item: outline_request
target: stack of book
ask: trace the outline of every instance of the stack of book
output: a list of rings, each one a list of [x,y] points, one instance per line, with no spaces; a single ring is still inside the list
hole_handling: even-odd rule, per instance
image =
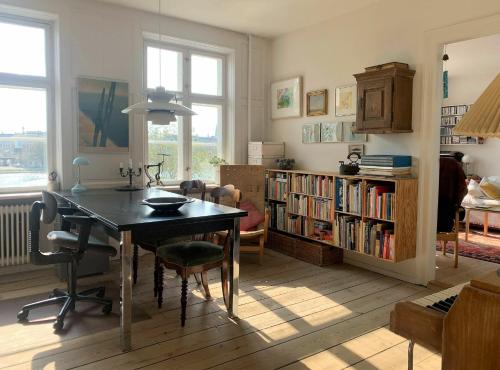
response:
[[[270,199],[274,200],[285,201],[285,195],[288,191],[287,186],[287,178],[286,174],[277,173],[275,178],[266,178],[267,182],[267,195]]]
[[[328,199],[320,198],[309,198],[310,202],[309,207],[310,217],[323,220],[331,221],[332,215],[332,201]]]
[[[286,231],[286,204],[280,203],[270,203],[269,206],[271,216],[270,219],[270,224],[271,228],[274,228],[282,231]]]
[[[321,221],[315,221],[311,223],[307,223],[303,226],[305,226],[304,235],[311,238],[318,240],[327,240],[331,241],[333,237],[332,232],[332,224],[327,222]]]
[[[399,155],[369,155],[361,157],[360,170],[360,175],[393,176],[405,176],[411,174],[411,156]]]
[[[393,220],[393,210],[395,199],[394,188],[385,185],[369,184],[367,185],[366,208],[366,216],[374,218],[380,218],[388,220]]]
[[[336,209],[340,211],[352,213],[357,214],[361,214],[361,202],[362,198],[361,191],[361,183],[359,180],[355,180],[342,178],[336,178],[336,192],[335,196],[336,204]]]

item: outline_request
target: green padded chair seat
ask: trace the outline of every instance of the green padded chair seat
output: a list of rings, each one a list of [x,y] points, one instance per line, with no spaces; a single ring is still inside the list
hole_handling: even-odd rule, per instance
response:
[[[78,235],[72,233],[67,231],[53,231],[47,234],[47,239],[54,243],[54,245],[61,247],[76,249],[78,248]],[[104,254],[106,254],[112,257],[116,256],[117,250],[114,248],[94,237],[90,236],[88,242],[87,250]]]
[[[184,267],[189,267],[214,262],[221,261],[224,257],[223,247],[210,242],[200,241],[192,241],[188,242],[178,243],[162,246],[157,249],[157,256],[177,265]]]

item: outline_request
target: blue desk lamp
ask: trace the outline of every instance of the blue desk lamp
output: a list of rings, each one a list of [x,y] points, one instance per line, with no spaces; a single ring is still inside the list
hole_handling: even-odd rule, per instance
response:
[[[83,157],[75,157],[72,164],[78,166],[77,177],[77,183],[73,186],[71,190],[73,193],[77,193],[85,191],[86,189],[85,187],[81,185],[80,166],[88,165],[91,163],[90,162],[87,158]]]

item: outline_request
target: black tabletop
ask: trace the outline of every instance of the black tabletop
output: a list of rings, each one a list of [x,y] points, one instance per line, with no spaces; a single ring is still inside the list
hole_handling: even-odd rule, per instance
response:
[[[159,214],[149,207],[140,203],[145,199],[155,197],[176,197],[180,195],[153,188],[139,191],[123,192],[112,189],[97,189],[89,190],[79,193],[72,193],[68,191],[58,191],[54,193],[84,212],[94,215],[107,226],[118,231],[131,230],[142,225],[163,224],[181,224],[219,219],[232,219],[247,216],[247,212],[242,210],[199,200],[183,205],[176,213],[168,214]]]

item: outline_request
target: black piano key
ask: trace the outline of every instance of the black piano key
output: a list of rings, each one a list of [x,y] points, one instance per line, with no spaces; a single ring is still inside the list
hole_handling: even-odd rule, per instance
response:
[[[441,300],[432,304],[433,305],[427,305],[427,308],[430,308],[442,313],[446,314],[449,310],[458,296],[459,295],[456,295],[449,297],[444,300]]]

